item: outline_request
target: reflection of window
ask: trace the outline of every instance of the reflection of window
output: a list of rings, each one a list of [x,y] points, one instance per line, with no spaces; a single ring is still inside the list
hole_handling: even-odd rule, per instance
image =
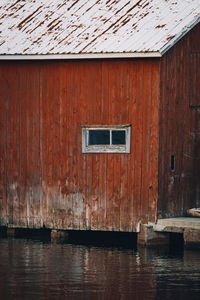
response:
[[[111,153],[130,153],[130,137],[131,127],[129,126],[119,126],[113,127],[104,126],[100,127],[83,127],[82,130],[82,152],[85,153],[100,153],[104,152]]]

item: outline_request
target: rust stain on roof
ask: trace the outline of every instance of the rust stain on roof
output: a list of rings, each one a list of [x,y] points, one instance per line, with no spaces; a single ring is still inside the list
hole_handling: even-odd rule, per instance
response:
[[[70,0],[66,1],[60,0],[52,1],[54,0],[19,0],[10,5],[8,1],[3,0],[3,4],[0,5],[0,54],[52,54],[69,53],[73,54],[82,53],[98,53],[149,52],[163,52],[171,46],[174,41],[191,29],[200,19],[200,4],[199,0],[169,0],[165,1],[153,0],[110,0],[106,1],[100,0]]]
[[[73,8],[73,6],[74,6],[80,1],[78,0],[74,1],[74,2],[70,7],[69,6],[67,10],[69,10]]]
[[[167,37],[167,41],[168,41],[172,40],[175,36],[176,35],[172,35],[172,36]]]
[[[158,28],[156,29],[162,28],[166,26],[166,24],[162,24],[164,25],[158,25],[154,28]]]
[[[7,9],[13,9],[11,8],[15,7],[16,4],[23,1],[20,0],[18,0]]]
[[[19,23],[17,27],[20,29],[22,29],[23,25],[33,20],[34,19],[34,15],[43,7],[41,5],[40,7],[36,9],[37,10],[33,12],[27,17],[22,21]]]
[[[62,23],[61,19],[60,21],[59,19],[56,23],[49,28],[49,31],[51,31],[57,27],[60,23]]]

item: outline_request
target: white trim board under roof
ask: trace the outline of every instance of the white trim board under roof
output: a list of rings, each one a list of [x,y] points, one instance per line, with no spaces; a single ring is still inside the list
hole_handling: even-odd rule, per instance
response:
[[[61,60],[66,59],[64,60],[75,59],[99,59],[108,58],[106,59],[113,58],[144,58],[153,57],[157,58],[163,56],[158,52],[148,52],[144,53],[96,53],[68,54],[57,54],[37,55],[0,55],[0,60]]]
[[[9,1],[5,0],[1,0],[0,7],[0,59],[59,59],[94,58],[149,57],[160,57],[200,21],[200,0],[195,0],[106,0],[70,0],[66,1],[62,0],[13,0]]]

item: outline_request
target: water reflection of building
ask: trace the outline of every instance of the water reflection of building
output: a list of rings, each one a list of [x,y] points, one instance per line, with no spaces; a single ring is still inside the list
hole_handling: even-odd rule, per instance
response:
[[[8,240],[9,245],[3,246],[1,242],[0,264],[1,268],[0,275],[0,299],[12,300],[13,299],[68,299],[107,299],[111,300],[124,299],[154,299],[156,282],[154,276],[153,265],[147,261],[146,255],[137,253],[131,250],[120,250],[116,249],[52,244],[43,244],[35,242],[20,240]]]
[[[175,296],[181,299],[187,300],[190,292],[191,296],[190,299],[198,299],[199,292],[200,264],[199,253],[186,251],[180,255],[180,254],[169,253],[167,249],[154,250],[156,249],[141,249],[137,251],[113,248],[93,247],[44,243],[15,239],[0,240],[0,299],[12,300],[15,299],[41,299],[46,300],[61,299],[118,300],[122,299],[129,300],[135,300],[174,299]]]

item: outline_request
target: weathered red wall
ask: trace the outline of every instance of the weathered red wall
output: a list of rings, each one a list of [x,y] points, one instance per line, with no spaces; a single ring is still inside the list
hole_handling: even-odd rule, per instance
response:
[[[88,61],[4,62],[0,63],[0,155],[1,159],[0,190],[0,224],[5,225],[37,227],[44,226],[52,228],[135,231],[140,220],[144,222],[155,220],[157,196],[158,133],[159,61],[143,60],[109,60],[101,61]],[[132,124],[131,145],[131,154],[81,154],[81,125],[115,125]]]
[[[159,200],[158,213],[159,217],[181,216],[186,214],[186,209],[200,206],[200,111],[200,42],[199,38],[200,34],[200,25],[198,25],[183,38],[170,50],[164,55],[161,61],[161,76],[160,99],[160,130],[159,137],[160,141],[159,158]],[[175,171],[171,171],[171,155],[175,155]]]

